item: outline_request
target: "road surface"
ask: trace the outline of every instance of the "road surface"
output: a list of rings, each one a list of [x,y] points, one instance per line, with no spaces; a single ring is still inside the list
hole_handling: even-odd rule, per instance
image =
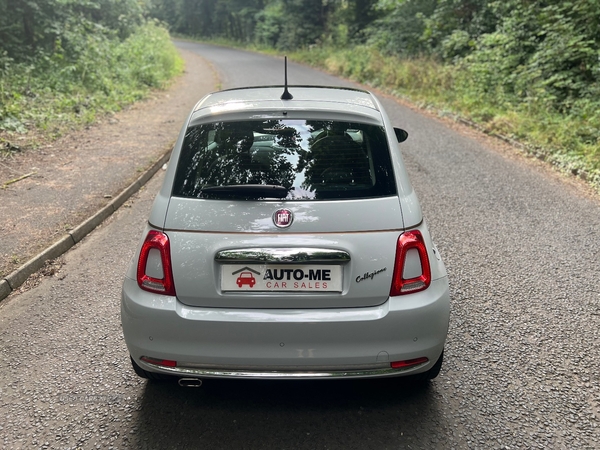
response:
[[[600,202],[566,181],[512,153],[495,150],[428,117],[386,98],[382,99],[395,125],[405,128],[410,137],[403,147],[404,157],[430,228],[449,271],[452,295],[451,321],[444,366],[439,377],[425,390],[392,379],[359,381],[207,381],[201,389],[185,389],[173,384],[153,384],[137,378],[131,369],[120,328],[119,309],[120,284],[163,176],[161,172],[135,198],[59,261],[54,275],[44,278],[36,288],[10,297],[0,305],[0,445],[4,448],[170,448],[325,449],[600,448]],[[222,87],[283,83],[283,59],[199,44],[177,44],[208,59],[221,78]],[[289,84],[350,85],[319,71],[289,63]]]

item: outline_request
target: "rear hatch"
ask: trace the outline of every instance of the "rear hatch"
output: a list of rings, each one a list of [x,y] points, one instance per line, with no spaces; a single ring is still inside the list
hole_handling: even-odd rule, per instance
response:
[[[327,308],[373,306],[385,302],[389,296],[397,241],[403,229],[402,214],[396,192],[385,134],[381,127],[355,123],[325,121],[270,120],[228,123],[213,123],[193,127],[188,130],[179,159],[165,225],[170,242],[174,281],[178,299],[186,305],[204,307],[243,308]]]

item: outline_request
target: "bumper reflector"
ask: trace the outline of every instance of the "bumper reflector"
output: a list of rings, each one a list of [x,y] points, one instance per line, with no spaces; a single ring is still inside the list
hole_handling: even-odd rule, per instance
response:
[[[421,357],[419,358],[401,361],[396,361],[391,363],[391,367],[395,369],[401,369],[415,366],[423,364],[429,361],[427,357]]]
[[[145,356],[142,356],[140,359],[145,362],[155,365],[167,367],[177,367],[177,362],[172,360],[170,360],[158,359]]]

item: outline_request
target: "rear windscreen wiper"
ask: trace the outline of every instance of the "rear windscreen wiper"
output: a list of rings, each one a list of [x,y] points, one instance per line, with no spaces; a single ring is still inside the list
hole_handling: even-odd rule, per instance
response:
[[[234,185],[212,186],[204,186],[200,192],[211,195],[215,194],[236,195],[247,197],[274,198],[285,198],[288,194],[288,189],[280,185],[271,185],[250,184],[246,185]]]

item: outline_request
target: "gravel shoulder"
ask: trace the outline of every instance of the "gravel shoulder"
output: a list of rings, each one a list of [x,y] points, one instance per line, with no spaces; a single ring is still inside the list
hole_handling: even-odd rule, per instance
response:
[[[12,157],[0,160],[0,185],[27,174],[31,175],[0,190],[0,279],[5,277],[43,249],[62,238],[67,232],[105,206],[171,148],[182,124],[194,103],[204,95],[216,89],[218,81],[210,65],[196,54],[181,49],[186,65],[185,72],[177,78],[168,90],[154,92],[151,97],[84,129],[65,136],[38,149],[25,151]]]

